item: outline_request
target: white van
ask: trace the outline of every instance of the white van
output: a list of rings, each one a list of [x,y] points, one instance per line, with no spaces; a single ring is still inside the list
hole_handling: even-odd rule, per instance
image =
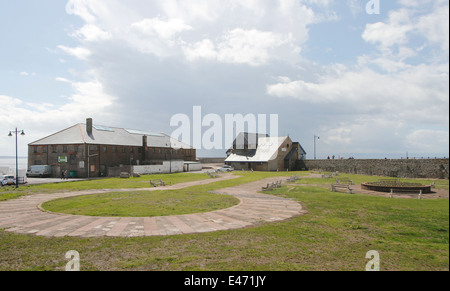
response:
[[[37,165],[33,166],[30,166],[26,174],[27,177],[41,177],[39,178],[46,177],[50,177],[52,173],[52,171],[51,166],[45,165]]]

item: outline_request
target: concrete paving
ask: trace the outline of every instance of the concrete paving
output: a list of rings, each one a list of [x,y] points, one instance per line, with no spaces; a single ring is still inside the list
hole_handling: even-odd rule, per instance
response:
[[[27,234],[49,237],[135,237],[176,235],[211,232],[257,226],[263,223],[282,221],[304,213],[301,204],[293,200],[258,193],[263,186],[284,178],[272,178],[247,184],[219,190],[217,193],[231,195],[239,199],[240,203],[234,207],[205,213],[158,217],[94,217],[60,214],[47,212],[41,208],[42,203],[61,198],[121,191],[125,192],[140,190],[144,191],[175,190],[197,185],[203,185],[224,180],[237,178],[237,176],[225,173],[221,178],[184,183],[159,188],[133,189],[95,190],[53,194],[39,194],[22,197],[18,199],[0,202],[0,228],[8,232]]]

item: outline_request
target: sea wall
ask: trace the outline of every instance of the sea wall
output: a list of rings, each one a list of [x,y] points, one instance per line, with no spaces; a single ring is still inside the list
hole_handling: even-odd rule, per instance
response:
[[[311,160],[299,161],[297,164],[297,170],[320,170],[330,172],[334,172],[338,171],[344,173],[352,174],[375,175],[388,177],[405,178],[417,178],[440,179],[449,179],[449,159],[408,159],[394,160],[388,159],[370,160],[347,159],[349,160]]]

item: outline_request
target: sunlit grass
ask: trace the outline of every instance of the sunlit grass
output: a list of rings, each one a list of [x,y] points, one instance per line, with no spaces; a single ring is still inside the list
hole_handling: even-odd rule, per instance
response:
[[[393,270],[401,271],[410,270],[449,270],[449,199],[396,199],[358,194],[333,193],[328,189],[311,185],[325,185],[333,181],[325,179],[305,179],[306,172],[302,172],[299,184],[310,184],[306,186],[288,186],[266,193],[296,200],[302,204],[308,214],[277,223],[266,223],[257,227],[201,234],[131,238],[49,238],[16,234],[0,231],[0,270],[63,270],[67,262],[63,254],[70,250],[76,250],[81,254],[81,270],[188,270],[236,271],[261,270],[277,271],[294,270],[352,270],[363,271],[368,261],[365,256],[368,251],[375,250],[380,253],[380,266],[382,271]],[[270,177],[292,176],[298,173],[247,173],[236,172],[237,179],[216,182],[208,185],[191,187],[180,192],[204,193],[255,181]],[[378,177],[340,174],[341,177],[350,177],[356,183],[378,181]],[[448,186],[448,181],[440,181],[443,187]],[[405,181],[418,181],[412,178]]]

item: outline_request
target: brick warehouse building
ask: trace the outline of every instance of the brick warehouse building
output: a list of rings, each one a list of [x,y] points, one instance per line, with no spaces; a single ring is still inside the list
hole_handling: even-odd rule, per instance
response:
[[[37,141],[28,144],[28,167],[35,165],[52,165],[52,177],[60,177],[62,171],[66,170],[74,177],[93,177],[108,176],[108,168],[124,166],[143,165],[162,165],[164,161],[180,160],[193,162],[197,160],[196,155],[196,150],[190,146],[172,138],[166,134],[112,127],[94,125],[92,119],[88,118],[85,124],[80,123]]]

